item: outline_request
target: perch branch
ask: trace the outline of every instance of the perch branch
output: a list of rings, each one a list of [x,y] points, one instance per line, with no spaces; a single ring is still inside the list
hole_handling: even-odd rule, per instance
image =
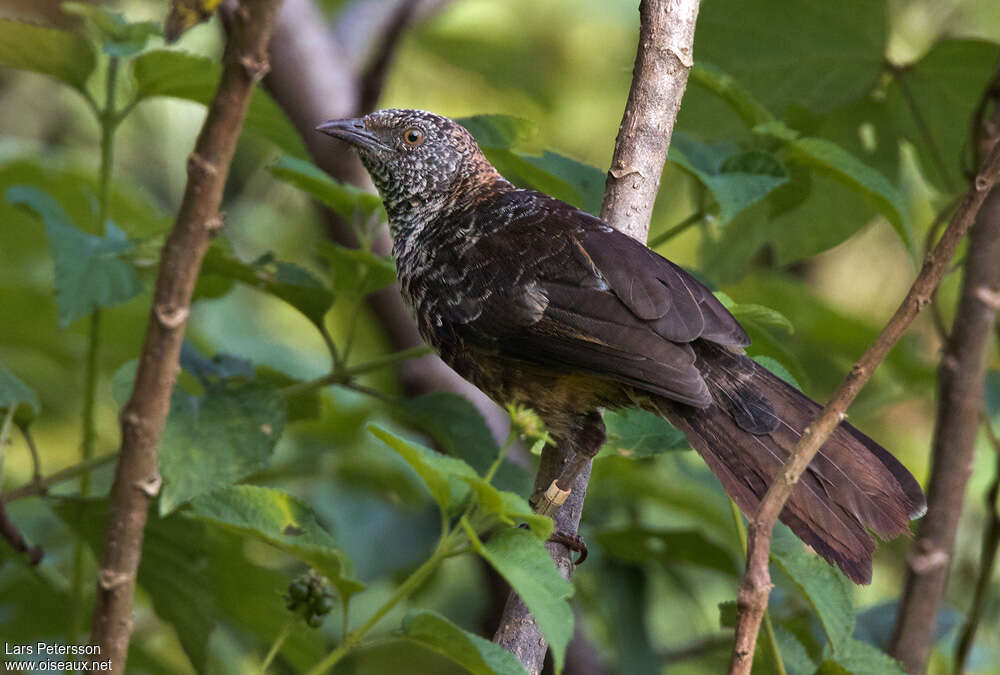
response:
[[[601,217],[612,225],[641,241],[645,241],[671,135],[692,63],[694,29],[700,0],[642,0],[639,7],[640,29],[632,82],[608,175]],[[535,492],[545,492],[555,484],[556,489],[548,492],[556,497],[540,505],[540,510],[553,512],[557,530],[572,533],[577,531],[590,474],[591,458],[572,458],[572,448],[559,445],[544,450],[535,483]],[[516,655],[530,674],[540,673],[548,647],[537,625],[521,598],[511,592],[493,641]],[[568,579],[573,569],[570,551],[563,545],[550,542],[547,546],[561,574]]]
[[[848,407],[921,309],[929,302],[960,242],[973,223],[1000,170],[1000,145],[992,149],[936,246],[925,258],[922,268],[901,304],[874,342],[850,371],[818,418],[808,426],[761,503],[757,513],[750,521],[747,566],[740,584],[737,603],[739,611],[730,670],[732,674],[749,674],[761,622],[772,586],[768,566],[772,529],[801,475],[824,442],[844,418]]]
[[[133,600],[147,514],[154,492],[149,486],[159,484],[158,445],[169,409],[170,396],[178,373],[179,355],[194,285],[218,218],[217,211],[253,88],[267,70],[267,45],[280,0],[245,0],[234,14],[234,29],[224,48],[222,76],[193,151],[188,160],[188,181],[177,218],[162,250],[157,283],[132,393],[121,414],[122,442],[110,498],[110,513],[99,570],[91,643],[100,646],[99,660],[110,659],[114,673],[123,673],[133,625]]]

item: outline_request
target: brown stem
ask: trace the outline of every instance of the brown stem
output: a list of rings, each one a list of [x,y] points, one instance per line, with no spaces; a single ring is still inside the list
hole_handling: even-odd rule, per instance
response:
[[[0,500],[0,537],[7,542],[14,551],[27,554],[32,565],[37,565],[43,557],[44,553],[43,549],[39,546],[29,546],[14,522],[9,517],[6,510],[6,502]]]
[[[994,478],[985,496],[985,503],[987,514],[982,539],[982,547],[980,557],[980,568],[974,591],[972,605],[957,641],[954,660],[954,673],[963,673],[981,620],[984,607],[989,596],[989,589],[1000,545],[1000,508],[997,501],[1000,496],[1000,439],[993,430],[989,419],[983,419],[983,426],[994,449]]]
[[[992,149],[937,245],[926,257],[921,270],[898,309],[874,342],[850,371],[816,421],[809,425],[762,501],[757,513],[749,522],[749,534],[747,566],[740,584],[737,602],[739,611],[730,673],[749,674],[761,621],[766,608],[771,587],[768,565],[772,529],[784,505],[804,471],[823,443],[844,418],[848,407],[921,309],[928,303],[958,245],[974,221],[1000,171],[1000,145]]]
[[[910,673],[923,673],[933,644],[932,636],[937,624],[938,607],[944,595],[953,557],[956,532],[971,471],[984,387],[986,349],[992,333],[998,307],[989,299],[1000,287],[1000,187],[990,192],[971,232],[961,296],[952,329],[938,368],[938,406],[932,449],[932,465],[928,488],[928,513],[921,523],[909,556],[904,589],[899,605],[896,625],[889,652],[902,661]],[[996,143],[991,155],[997,154],[1000,143]]]
[[[217,211],[253,88],[267,71],[267,45],[280,0],[244,0],[234,14],[234,26],[224,51],[222,76],[192,154],[188,158],[188,180],[178,216],[162,250],[157,283],[132,393],[121,414],[122,442],[110,499],[110,512],[99,571],[91,643],[100,646],[99,660],[110,660],[114,673],[123,673],[133,624],[133,601],[147,511],[160,486],[157,451],[178,369],[179,355],[194,285],[206,250],[221,221]]]
[[[692,63],[694,29],[700,0],[642,0],[639,7],[640,31],[631,86],[608,175],[601,217],[612,225],[641,241],[646,241],[653,207],[674,124]],[[568,443],[545,449],[535,482],[536,493],[544,490],[557,480],[561,486],[572,485],[569,496],[554,515],[556,530],[572,533],[577,531],[591,469],[591,461],[571,462],[572,449]],[[535,621],[521,600],[513,592],[509,597],[498,629],[493,640],[516,655],[530,674],[541,672],[547,646]],[[562,544],[549,543],[547,547],[561,573],[568,578],[573,568],[571,552]]]

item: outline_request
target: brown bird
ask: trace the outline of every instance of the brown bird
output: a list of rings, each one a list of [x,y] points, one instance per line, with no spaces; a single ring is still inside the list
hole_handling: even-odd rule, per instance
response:
[[[517,188],[498,173],[462,126],[444,117],[417,110],[382,110],[357,119],[332,120],[317,129],[354,145],[374,181],[388,213],[402,293],[415,312],[421,334],[455,370],[501,404],[518,402],[535,409],[557,440],[593,457],[606,437],[599,409],[638,406],[657,412],[682,431],[742,510],[751,515],[804,428],[820,410],[819,405],[742,353],[749,340],[746,332],[706,287],[681,268],[596,217],[539,192]],[[858,583],[870,583],[874,542],[868,530],[886,538],[909,532],[908,520],[924,514],[926,501],[917,481],[890,453],[849,424],[842,422],[813,460],[781,514],[781,520],[818,553]]]

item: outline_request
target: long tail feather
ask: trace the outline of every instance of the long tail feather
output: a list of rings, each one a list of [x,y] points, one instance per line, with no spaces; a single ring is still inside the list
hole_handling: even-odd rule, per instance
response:
[[[748,357],[700,340],[696,348],[698,367],[708,384],[714,402],[706,408],[697,408],[657,398],[652,405],[684,433],[722,483],[727,492],[744,512],[752,514],[804,429],[820,411],[820,406]],[[781,514],[781,520],[820,555],[857,583],[871,583],[873,544],[869,529],[885,539],[909,532],[909,520],[923,515],[927,504],[918,482],[890,453],[848,423],[841,423],[810,464]]]

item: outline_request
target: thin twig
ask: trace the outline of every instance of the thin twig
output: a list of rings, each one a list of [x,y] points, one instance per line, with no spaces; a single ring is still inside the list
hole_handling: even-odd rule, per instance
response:
[[[384,87],[386,73],[396,52],[402,37],[412,20],[420,0],[402,0],[395,9],[386,28],[383,33],[375,56],[369,65],[360,76],[360,101],[359,108],[362,113],[372,110],[377,102]]]
[[[44,555],[43,549],[39,546],[29,546],[24,539],[16,525],[9,517],[6,510],[6,506],[4,502],[0,502],[0,536],[4,540],[17,552],[27,554],[32,565],[37,565]]]
[[[960,242],[973,223],[1000,171],[1000,145],[993,148],[937,245],[926,257],[921,270],[898,309],[874,342],[850,371],[818,418],[804,430],[802,436],[762,501],[757,513],[750,521],[747,567],[740,584],[738,599],[739,612],[730,671],[734,674],[749,674],[757,637],[772,585],[768,568],[772,529],[799,479],[821,446],[844,418],[848,407],[921,309],[929,302],[932,293],[939,283]]]
[[[1000,495],[1000,441],[989,419],[983,414],[982,425],[994,449],[994,478],[985,495],[986,523],[983,531],[979,573],[976,583],[972,603],[956,644],[953,672],[958,675],[964,672],[966,662],[971,651],[987,599],[1000,545],[1000,505],[997,500]]]
[[[234,14],[234,24],[224,52],[222,76],[192,154],[188,158],[188,181],[177,218],[162,250],[157,283],[132,393],[121,414],[122,442],[110,499],[111,506],[98,578],[91,643],[100,646],[98,660],[110,660],[114,673],[123,673],[133,625],[133,603],[137,571],[142,552],[143,534],[150,503],[162,483],[158,471],[158,444],[169,411],[170,399],[178,371],[179,356],[193,290],[204,256],[215,230],[221,197],[253,88],[267,71],[267,45],[280,0],[245,0]]]
[[[88,472],[112,462],[119,456],[119,452],[112,452],[83,461],[65,468],[45,477],[34,479],[29,483],[6,493],[1,501],[8,503],[31,496],[43,495],[54,485],[74,479]]]
[[[632,82],[607,179],[601,217],[615,227],[641,241],[645,241],[674,125],[692,63],[694,31],[700,0],[642,0],[639,7],[640,27]],[[575,453],[570,443],[545,448],[535,483],[536,494],[556,485],[571,488],[554,515],[556,529],[569,534],[577,531],[590,474],[590,457],[569,461]],[[520,598],[511,592],[493,640],[516,655],[530,674],[541,672],[547,647],[536,622]],[[562,544],[548,543],[547,547],[561,573],[568,578],[574,568],[570,551]]]
[[[944,595],[953,560],[955,540],[973,460],[984,391],[986,349],[993,332],[997,308],[983,298],[984,293],[1000,291],[1000,189],[993,188],[971,231],[960,299],[950,336],[942,355],[938,371],[937,412],[933,436],[931,470],[928,482],[928,512],[921,522],[907,561],[905,581],[889,652],[905,664],[909,672],[924,672],[930,654],[940,604]],[[979,150],[987,165],[995,164],[1000,147],[995,133],[984,137],[985,148]],[[989,189],[982,167],[974,184]],[[1000,107],[994,111],[994,121],[1000,120]]]

